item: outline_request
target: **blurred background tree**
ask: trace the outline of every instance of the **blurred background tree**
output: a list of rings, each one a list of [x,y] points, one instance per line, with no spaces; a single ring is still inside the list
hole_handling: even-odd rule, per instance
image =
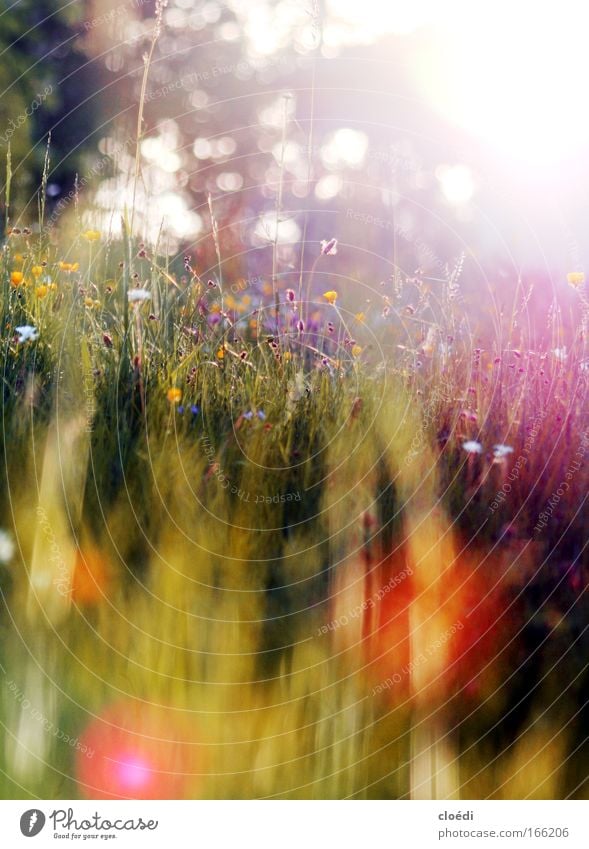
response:
[[[100,68],[88,63],[79,36],[79,24],[85,13],[85,3],[62,4],[52,0],[21,0],[3,11],[0,16],[0,51],[4,57],[0,65],[0,155],[5,156],[10,142],[13,173],[13,197],[18,205],[25,204],[34,196],[40,184],[47,139],[51,131],[51,174],[49,186],[49,201],[56,201],[74,180],[74,175],[82,170],[85,157],[92,154],[92,136],[100,109]]]

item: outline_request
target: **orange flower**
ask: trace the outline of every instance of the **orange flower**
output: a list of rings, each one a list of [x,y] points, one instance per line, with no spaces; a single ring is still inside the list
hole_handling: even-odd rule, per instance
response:
[[[12,271],[11,274],[10,279],[12,286],[16,287],[20,286],[23,282],[24,276],[21,271]]]
[[[107,561],[99,549],[93,546],[85,546],[83,550],[77,549],[72,582],[72,598],[75,603],[82,605],[90,605],[97,604],[103,599],[109,583],[110,571]]]
[[[338,296],[337,292],[333,290],[330,290],[324,293],[323,292],[323,297],[326,301],[332,305],[334,305],[336,301]]]
[[[69,273],[78,271],[79,267],[79,262],[71,263],[60,261],[59,266],[60,270],[64,271]]]
[[[177,404],[181,401],[182,397],[182,390],[176,387],[172,387],[167,392],[167,399],[170,403]]]
[[[571,272],[566,275],[567,281],[571,286],[575,288],[579,287],[584,284],[585,280],[585,276],[583,272]]]

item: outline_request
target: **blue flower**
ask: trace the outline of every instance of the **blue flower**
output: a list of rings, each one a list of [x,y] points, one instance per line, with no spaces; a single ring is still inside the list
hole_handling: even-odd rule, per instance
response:
[[[266,415],[262,410],[258,410],[257,413],[258,417],[261,421],[265,421],[266,417]]]
[[[247,419],[248,421],[252,419],[253,417],[253,413],[251,410],[243,413],[243,418]]]
[[[183,414],[185,409],[183,405],[179,405],[177,409],[178,414]]]
[[[192,414],[197,416],[200,411],[200,409],[197,405],[193,404],[190,409]]]

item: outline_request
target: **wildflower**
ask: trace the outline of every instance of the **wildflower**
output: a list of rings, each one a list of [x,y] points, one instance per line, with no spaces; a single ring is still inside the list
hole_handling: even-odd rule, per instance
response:
[[[128,291],[128,299],[130,303],[140,303],[149,300],[151,296],[148,290],[141,288],[137,288]]]
[[[359,312],[355,314],[355,319],[360,323],[364,323],[366,318],[366,317],[364,312]]]
[[[185,409],[183,405],[181,405],[177,407],[177,410],[178,414],[183,414]]]
[[[58,263],[60,270],[70,273],[78,271],[79,267],[79,262],[71,263],[61,261]]]
[[[200,408],[196,405],[192,404],[190,410],[193,415],[198,415],[199,411],[200,413]]]
[[[321,240],[321,254],[326,256],[331,255],[337,254],[337,239],[333,238],[329,240]]]
[[[212,328],[221,322],[221,315],[217,312],[212,312],[207,318],[207,322]]]
[[[105,345],[109,349],[113,347],[113,342],[112,338],[109,334],[105,333],[103,335],[103,341]]]
[[[246,350],[242,350],[244,351],[241,351],[239,356],[242,361],[247,359],[248,353]]]
[[[45,298],[48,293],[48,286],[43,284],[36,287],[35,292],[37,298],[41,299]]]
[[[299,319],[296,324],[296,327],[297,331],[302,333],[304,331],[305,327],[304,321],[301,319]]]
[[[20,271],[11,271],[10,279],[12,286],[16,287],[22,284],[24,277],[23,273]]]
[[[283,358],[285,362],[289,362],[291,360],[292,356],[292,355],[290,351],[286,351],[283,356]]]
[[[222,360],[223,360],[225,355],[225,351],[223,347],[221,347],[217,350],[216,355],[217,359]]]
[[[91,545],[85,545],[83,549],[77,548],[75,559],[72,586],[72,599],[79,605],[97,605],[103,600],[111,578],[111,566],[101,550]]]
[[[577,288],[583,285],[585,281],[585,276],[583,272],[570,272],[566,274],[567,281],[573,288]]]
[[[363,349],[360,345],[356,344],[351,348],[351,352],[353,357],[357,357],[361,354]]]
[[[258,418],[262,421],[265,421],[266,417],[266,415],[263,410],[258,410],[257,413]]]
[[[0,563],[6,564],[11,560],[14,554],[15,548],[14,542],[11,535],[6,531],[0,529]]]
[[[498,444],[493,447],[493,455],[496,460],[502,460],[514,451],[513,447],[503,444]]]
[[[15,330],[18,335],[18,343],[24,343],[28,341],[35,341],[38,337],[38,330],[34,326],[28,325],[24,325],[15,328]]]
[[[35,278],[36,278],[40,276],[43,270],[43,267],[39,265],[32,266],[31,273]]]
[[[462,446],[465,451],[470,454],[482,454],[482,445],[478,442],[474,440],[468,440],[463,442]]]
[[[332,305],[334,305],[336,301],[338,296],[337,292],[333,290],[330,290],[324,293],[323,292],[323,297],[326,301]]]
[[[250,409],[250,411],[244,412],[242,415],[242,417],[249,421],[250,420],[253,418],[253,413]]]
[[[83,238],[90,242],[99,240],[101,235],[99,231],[90,229],[81,234]]]
[[[167,392],[167,399],[170,403],[177,404],[181,401],[182,397],[182,390],[176,387],[171,387]]]
[[[295,294],[294,290],[290,289],[287,289],[285,293],[286,297],[286,300],[292,304],[295,300]]]
[[[327,329],[328,333],[333,334],[335,330],[335,328],[333,322],[329,321],[327,323]]]
[[[84,298],[84,303],[86,307],[91,309],[95,306],[95,302],[92,298],[88,297]]]
[[[210,279],[209,279],[207,283],[208,288],[215,288],[216,286],[216,282]]]

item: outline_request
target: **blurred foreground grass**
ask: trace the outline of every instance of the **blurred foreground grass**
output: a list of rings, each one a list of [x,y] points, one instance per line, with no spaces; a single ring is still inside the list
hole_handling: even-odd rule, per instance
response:
[[[187,255],[180,273],[169,259],[126,236],[114,241],[80,226],[67,247],[40,229],[11,228],[2,253],[2,526],[17,548],[1,565],[2,616],[0,717],[4,727],[0,787],[2,797],[343,798],[585,796],[586,668],[586,376],[583,280],[578,279],[580,326],[565,340],[555,323],[541,339],[524,333],[525,293],[508,325],[480,343],[456,316],[457,277],[448,273],[440,316],[423,312],[381,325],[393,298],[385,295],[383,315],[371,320],[344,311],[345,294],[331,290],[310,302],[272,277],[254,282],[202,278]],[[402,286],[394,309],[405,316]]]

